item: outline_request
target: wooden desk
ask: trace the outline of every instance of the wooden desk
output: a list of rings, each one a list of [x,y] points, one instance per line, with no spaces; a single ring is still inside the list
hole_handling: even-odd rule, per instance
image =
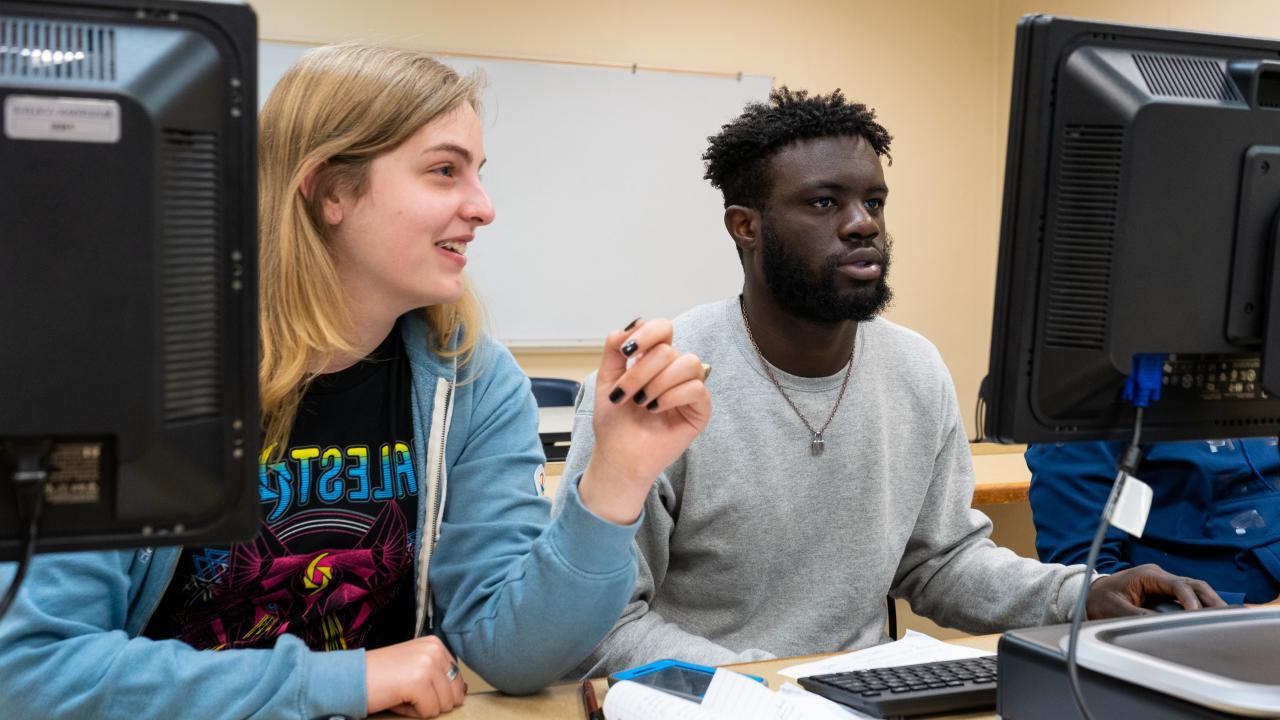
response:
[[[1030,472],[1024,461],[1025,445],[1001,445],[988,443],[970,444],[975,476],[975,489],[973,502],[974,506],[1023,502],[1027,500],[1030,481]]]
[[[466,700],[463,706],[442,717],[452,720],[581,720],[584,715],[577,684],[562,683],[550,687],[535,695],[524,697],[511,697],[492,692],[474,692],[475,684],[468,680],[473,692]],[[785,682],[795,682],[778,674],[778,670],[797,664],[830,656],[827,654],[767,661],[727,666],[736,670],[763,677],[768,681],[770,688],[777,689]],[[953,643],[994,651],[1000,635],[986,635],[953,640]],[[996,718],[993,712],[939,716],[934,717],[960,718],[975,720]],[[605,679],[596,679],[594,683],[598,697],[603,704],[607,685]],[[379,715],[379,719],[399,716]]]

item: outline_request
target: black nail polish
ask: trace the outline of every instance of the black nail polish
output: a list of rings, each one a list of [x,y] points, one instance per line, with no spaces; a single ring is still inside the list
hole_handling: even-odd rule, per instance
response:
[[[628,324],[624,328],[624,332],[632,330],[636,325],[639,322],[640,318],[638,317],[634,319]]]
[[[640,405],[645,403],[646,396],[644,391],[642,390],[637,392],[633,399],[636,404]]]
[[[658,401],[653,399],[646,407],[650,412],[656,409],[658,405]]]
[[[626,395],[623,389],[619,387],[614,389],[609,396],[609,402],[616,404]]]
[[[638,346],[637,342],[633,340],[628,342],[623,346],[622,345],[621,351],[624,356],[629,356],[636,352]]]

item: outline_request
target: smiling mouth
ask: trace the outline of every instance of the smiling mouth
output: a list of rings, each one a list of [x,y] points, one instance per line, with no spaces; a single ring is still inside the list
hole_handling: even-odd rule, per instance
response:
[[[436,244],[436,247],[452,252],[459,255],[465,256],[468,243],[460,241],[444,241]]]

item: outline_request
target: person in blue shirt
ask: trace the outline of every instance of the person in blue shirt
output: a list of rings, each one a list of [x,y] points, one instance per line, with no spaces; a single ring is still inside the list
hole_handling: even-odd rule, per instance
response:
[[[1134,537],[1113,527],[1108,530],[1099,555],[1098,572],[1111,573],[1143,563],[1154,563],[1172,573],[1204,580],[1228,603],[1266,603],[1280,596],[1280,451],[1275,437],[1144,444],[1137,476],[1153,489],[1152,507],[1142,537]],[[1125,444],[1120,442],[1078,442],[1030,445],[1024,456],[1032,473],[1030,501],[1036,532],[1036,547],[1043,562],[1084,563]]]
[[[507,350],[482,332],[483,320],[464,276],[468,246],[496,215],[479,177],[485,154],[478,110],[481,78],[464,77],[420,52],[353,44],[311,50],[280,80],[260,114],[260,384],[262,443],[258,490],[263,520],[256,538],[232,545],[38,555],[0,628],[0,716],[18,718],[280,718],[353,717],[385,711],[430,718],[463,703],[465,689],[455,656],[504,692],[530,693],[565,674],[605,636],[628,600],[638,571],[632,544],[649,487],[707,423],[711,405],[699,358],[673,350],[669,321],[624,321],[606,339],[595,391],[598,462],[564,479],[571,500],[554,520],[541,489],[543,458],[530,383]],[[7,590],[16,573],[13,564],[0,564],[0,588]],[[609,401],[622,385],[647,403]]]

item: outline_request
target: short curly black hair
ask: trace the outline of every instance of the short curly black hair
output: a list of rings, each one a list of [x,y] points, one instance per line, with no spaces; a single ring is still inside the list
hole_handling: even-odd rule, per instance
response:
[[[784,86],[772,91],[767,103],[749,103],[740,117],[724,125],[718,135],[708,137],[709,147],[701,158],[707,163],[704,178],[723,193],[725,206],[742,205],[763,210],[770,189],[764,165],[781,148],[797,140],[838,136],[861,136],[869,142],[877,154],[892,160],[889,149],[892,138],[886,129],[875,121],[875,112],[862,104],[848,102],[839,88],[827,96],[809,96],[805,90],[793,91]]]

